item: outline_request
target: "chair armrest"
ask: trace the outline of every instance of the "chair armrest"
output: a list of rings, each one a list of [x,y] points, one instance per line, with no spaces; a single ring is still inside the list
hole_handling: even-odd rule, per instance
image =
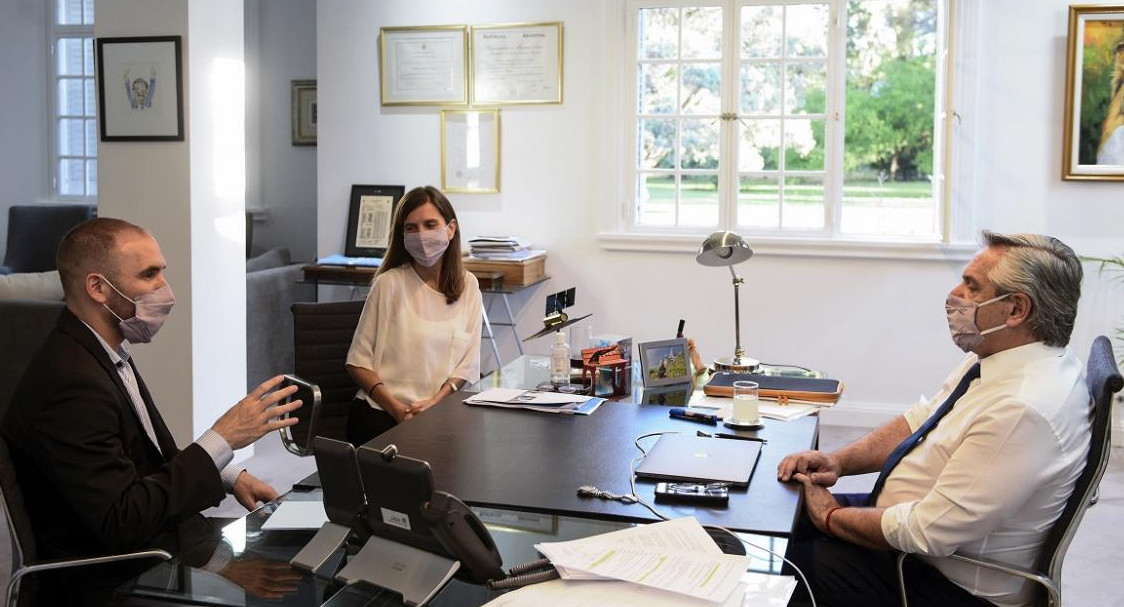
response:
[[[153,558],[165,561],[171,559],[172,555],[166,551],[157,549],[151,549],[129,553],[74,559],[53,559],[41,561],[21,568],[14,573],[9,583],[9,589],[24,576],[28,574],[51,570],[85,566],[148,558]]]
[[[947,558],[992,570],[1038,583],[1045,588],[1049,595],[1051,605],[1058,605],[1060,601],[1060,590],[1054,580],[1038,572],[995,560],[958,554],[951,554]],[[903,607],[908,607],[903,566],[904,561],[909,553],[899,553],[897,560],[897,573],[899,582],[901,599]]]

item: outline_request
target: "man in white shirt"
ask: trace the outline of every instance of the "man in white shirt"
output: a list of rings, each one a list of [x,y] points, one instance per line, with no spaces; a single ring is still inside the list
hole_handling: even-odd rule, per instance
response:
[[[1089,444],[1091,406],[1081,363],[1067,347],[1076,315],[1083,269],[1072,250],[1057,239],[1035,235],[1000,235],[984,231],[985,248],[972,259],[945,304],[953,341],[969,354],[932,398],[831,455],[811,450],[787,456],[778,467],[778,479],[804,484],[806,520],[789,545],[789,556],[806,573],[816,597],[836,607],[899,605],[894,549],[917,555],[906,571],[911,605],[1030,606],[1036,589],[1014,577],[941,558],[957,551],[1026,567],[1032,565],[1049,530],[1062,511],[1083,468]],[[834,495],[827,490],[842,475],[882,471],[871,495]],[[792,604],[807,600],[802,586]]]

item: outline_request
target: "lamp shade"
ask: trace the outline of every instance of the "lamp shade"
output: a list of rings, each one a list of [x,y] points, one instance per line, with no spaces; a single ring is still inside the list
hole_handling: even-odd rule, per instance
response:
[[[705,266],[731,266],[746,261],[752,257],[753,251],[742,237],[731,231],[720,231],[711,234],[704,240],[696,257],[698,263]]]

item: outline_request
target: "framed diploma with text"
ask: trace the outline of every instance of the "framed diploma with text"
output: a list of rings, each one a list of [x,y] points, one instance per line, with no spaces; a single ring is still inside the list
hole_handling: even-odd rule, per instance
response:
[[[500,118],[498,109],[486,110],[441,110],[441,189],[446,192],[475,193],[496,193],[500,191]]]
[[[353,185],[351,191],[347,235],[344,254],[348,257],[383,257],[390,243],[393,215],[397,204],[404,194],[406,187],[398,185]]]
[[[472,103],[477,104],[499,105],[504,104],[557,104],[563,101],[563,24],[559,22],[499,25],[472,26]]]
[[[381,103],[385,105],[462,105],[468,102],[468,41],[467,26],[453,26],[399,27],[383,27],[380,31],[380,57]]]

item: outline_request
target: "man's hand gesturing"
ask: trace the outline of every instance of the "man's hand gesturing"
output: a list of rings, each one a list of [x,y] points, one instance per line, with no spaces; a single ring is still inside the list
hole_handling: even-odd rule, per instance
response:
[[[303,405],[299,399],[284,405],[276,404],[294,393],[298,387],[291,386],[278,390],[272,390],[283,381],[283,376],[279,375],[268,380],[260,385],[217,420],[212,429],[225,439],[232,449],[236,450],[249,445],[267,433],[278,429],[296,424],[298,418],[278,419],[283,415],[296,409]]]

